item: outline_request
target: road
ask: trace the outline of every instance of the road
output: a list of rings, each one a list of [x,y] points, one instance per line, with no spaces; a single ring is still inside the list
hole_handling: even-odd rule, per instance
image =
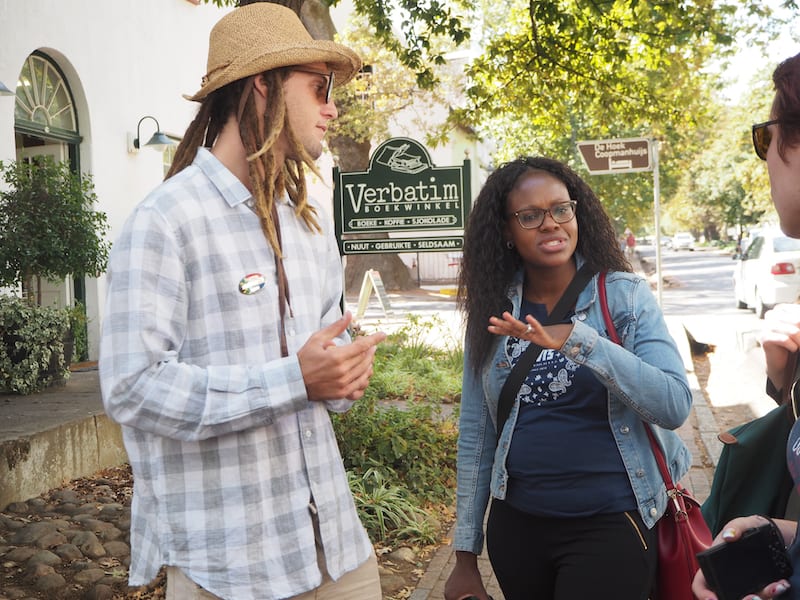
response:
[[[707,355],[711,371],[705,388],[713,407],[741,407],[743,418],[762,415],[775,407],[774,403],[764,392],[764,365],[763,354],[758,344],[758,334],[764,323],[751,311],[737,309],[733,294],[732,274],[735,264],[730,254],[712,250],[684,251],[663,250],[661,254],[662,263],[661,268],[664,284],[662,290],[662,308],[668,320],[678,319],[697,341],[715,345],[715,350]],[[643,259],[655,265],[654,247],[642,246],[638,248]]]

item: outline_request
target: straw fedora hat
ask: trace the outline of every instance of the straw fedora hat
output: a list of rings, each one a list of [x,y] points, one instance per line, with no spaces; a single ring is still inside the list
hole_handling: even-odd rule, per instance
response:
[[[314,40],[293,10],[270,2],[256,2],[233,10],[216,23],[210,34],[207,73],[202,80],[201,89],[192,96],[186,96],[188,100],[199,101],[215,90],[237,80],[280,67],[300,65],[316,62],[325,62],[335,74],[335,85],[341,85],[350,80],[362,65],[359,57],[347,47],[327,40]]]

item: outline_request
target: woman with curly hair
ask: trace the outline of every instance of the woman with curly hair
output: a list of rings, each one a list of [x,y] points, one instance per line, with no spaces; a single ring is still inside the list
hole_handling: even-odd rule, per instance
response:
[[[506,600],[569,600],[593,597],[638,600],[648,599],[655,577],[657,562],[655,524],[667,508],[666,492],[642,421],[650,424],[665,453],[675,482],[685,475],[691,463],[690,453],[674,431],[688,416],[692,398],[679,352],[646,280],[633,273],[617,241],[612,223],[591,188],[568,166],[549,158],[527,157],[506,163],[489,176],[473,207],[466,230],[458,300],[467,320],[458,459],[456,549],[457,562],[444,590],[447,600],[488,599],[475,561],[484,544],[484,514],[492,498],[485,534],[489,558]],[[506,422],[498,424],[498,398],[511,369],[531,342],[542,348],[518,390]],[[563,321],[543,324],[577,272],[585,263],[595,273]],[[598,275],[606,271],[607,302],[622,345],[608,339],[598,298]]]

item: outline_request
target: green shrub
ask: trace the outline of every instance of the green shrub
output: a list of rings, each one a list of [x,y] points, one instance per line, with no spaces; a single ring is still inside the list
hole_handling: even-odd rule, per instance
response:
[[[422,399],[435,402],[444,401],[452,402],[459,398],[463,363],[463,349],[460,343],[452,339],[440,340],[440,344],[435,346],[425,341],[431,330],[443,331],[442,322],[437,316],[424,321],[416,315],[409,315],[407,324],[378,346],[374,361],[374,372],[366,392],[366,397],[377,399]]]
[[[0,389],[6,392],[28,394],[42,390],[55,380],[68,377],[68,371],[64,359],[64,339],[69,327],[69,317],[67,311],[55,308],[35,306],[20,298],[0,294]]]
[[[425,525],[429,522],[427,512],[416,505],[406,490],[400,486],[389,483],[385,474],[387,470],[380,465],[367,470],[360,476],[348,470],[349,484],[362,522],[371,540],[380,540],[385,543],[393,540],[410,539],[425,543],[432,543],[437,536]],[[390,479],[393,474],[389,469]]]
[[[411,315],[407,325],[378,346],[374,363],[374,372],[364,396],[347,413],[332,415],[333,425],[361,518],[374,540],[408,539],[426,544],[436,537],[426,511],[432,507],[452,504],[454,498],[457,433],[457,412],[451,404],[460,396],[463,349],[455,343],[448,347],[434,346],[424,341],[435,323]]]
[[[67,277],[99,276],[106,268],[110,243],[104,235],[108,230],[106,214],[95,210],[97,200],[91,175],[73,172],[68,162],[56,162],[51,157],[41,156],[32,162],[21,161],[17,162],[0,161],[0,178],[4,183],[0,198],[0,285],[14,286],[21,282],[30,295],[37,288],[34,279],[62,280]],[[36,298],[36,303],[41,304],[41,298]]]
[[[440,405],[419,401],[412,401],[405,407],[383,405],[374,399],[363,398],[346,413],[334,416],[334,426],[346,469],[360,476],[377,465],[387,470],[384,475],[392,475],[421,504],[451,503],[455,481],[455,466],[457,429],[454,416],[443,418]]]

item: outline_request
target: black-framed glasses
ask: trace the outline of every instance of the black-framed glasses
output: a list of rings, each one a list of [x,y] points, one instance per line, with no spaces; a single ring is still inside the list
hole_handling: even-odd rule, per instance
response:
[[[755,152],[760,159],[766,160],[768,150],[772,140],[772,134],[768,127],[779,123],[778,119],[752,125],[752,138]]]
[[[516,218],[520,226],[525,229],[535,229],[541,227],[544,221],[545,215],[549,214],[555,223],[562,224],[572,220],[575,216],[576,206],[577,202],[573,200],[556,204],[547,209],[533,208],[525,209],[509,214],[507,218],[512,216]]]
[[[288,70],[309,74],[316,75],[327,78],[327,85],[325,91],[324,100],[325,104],[330,103],[332,95],[335,79],[333,70],[327,73],[293,67]],[[322,98],[321,93],[319,98]]]

